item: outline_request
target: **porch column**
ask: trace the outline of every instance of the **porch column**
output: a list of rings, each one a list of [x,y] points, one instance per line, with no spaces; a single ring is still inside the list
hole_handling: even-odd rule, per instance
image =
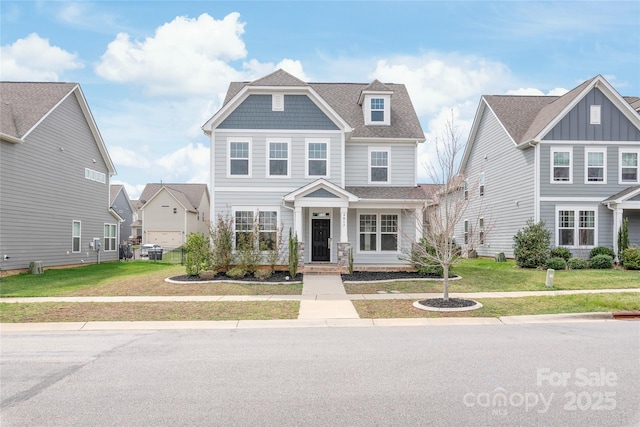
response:
[[[341,207],[340,210],[340,225],[341,223],[340,232],[340,241],[338,242],[348,242],[348,229],[347,225],[348,221],[348,217],[347,213],[349,209],[345,207]]]
[[[613,209],[613,249],[616,256],[616,262],[618,259],[618,233],[622,224],[623,220],[623,210],[617,203]]]
[[[294,209],[294,229],[298,239],[298,241],[302,242],[304,241],[303,230],[303,226],[302,207],[296,206]]]

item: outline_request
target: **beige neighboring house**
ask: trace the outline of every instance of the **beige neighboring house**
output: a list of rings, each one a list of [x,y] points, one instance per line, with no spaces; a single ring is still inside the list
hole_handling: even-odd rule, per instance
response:
[[[141,216],[142,244],[150,243],[157,244],[169,249],[178,247],[184,244],[189,233],[196,232],[204,235],[208,234],[210,202],[210,195],[206,184],[173,184],[154,183],[146,185],[139,199]]]

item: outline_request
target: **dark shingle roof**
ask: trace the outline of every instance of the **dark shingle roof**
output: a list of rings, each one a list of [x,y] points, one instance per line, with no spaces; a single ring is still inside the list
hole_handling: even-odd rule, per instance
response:
[[[386,199],[409,200],[425,200],[428,198],[425,193],[423,188],[419,187],[408,187],[386,186],[375,187],[353,186],[346,186],[345,190],[362,199],[371,199],[375,200]]]
[[[55,106],[76,87],[77,83],[42,83],[20,82],[0,82],[0,132],[16,138],[21,138],[30,130]]]
[[[402,84],[382,83],[376,80],[370,83],[306,83],[281,70],[279,70],[269,75],[253,82],[231,82],[223,104],[226,104],[246,86],[308,86],[317,92],[324,100],[333,109],[354,129],[352,137],[373,138],[404,138],[424,140],[424,134],[406,87]],[[385,91],[392,92],[391,99],[391,107],[390,126],[365,126],[362,108],[358,103],[362,90]]]
[[[627,188],[616,194],[602,201],[604,202],[602,203],[614,201],[619,199],[623,199],[628,195],[640,189],[640,186],[633,186]]]
[[[144,205],[164,186],[188,211],[196,211],[202,197],[205,192],[207,192],[207,186],[206,184],[164,183],[150,183],[145,186],[145,188],[140,196],[140,203]]]

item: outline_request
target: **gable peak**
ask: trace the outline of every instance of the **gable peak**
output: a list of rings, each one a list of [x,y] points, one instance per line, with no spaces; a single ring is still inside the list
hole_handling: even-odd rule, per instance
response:
[[[279,69],[264,77],[258,79],[254,81],[249,84],[251,86],[308,86],[308,84],[287,72],[281,69]]]

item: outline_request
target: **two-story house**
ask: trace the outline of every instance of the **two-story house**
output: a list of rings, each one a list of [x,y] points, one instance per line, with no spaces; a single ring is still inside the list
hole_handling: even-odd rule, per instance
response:
[[[0,270],[18,270],[27,268],[31,261],[41,261],[43,267],[78,264],[118,259],[118,224],[121,219],[109,206],[109,179],[116,172],[80,87],[77,83],[42,83],[0,82]]]
[[[110,207],[123,219],[120,223],[119,228],[120,244],[125,244],[131,240],[132,240],[132,225],[134,221],[135,210],[124,186],[120,184],[112,184],[110,187]]]
[[[351,247],[354,263],[361,265],[399,265],[401,250],[410,246],[421,232],[418,228],[424,197],[417,185],[417,146],[426,139],[405,86],[375,81],[371,83],[307,83],[283,71],[279,70],[255,81],[231,83],[222,107],[202,128],[211,141],[212,220],[220,214],[231,216],[237,237],[251,228],[256,220],[266,240],[282,227],[287,236],[291,229],[301,242],[304,263],[327,263],[344,265]]]
[[[621,97],[606,79],[599,75],[586,81],[562,96],[483,96],[479,105],[460,167],[460,174],[466,178],[470,188],[480,193],[469,206],[466,220],[460,225],[455,235],[482,231],[472,229],[490,221],[494,227],[477,250],[479,255],[493,255],[500,252],[513,257],[513,236],[526,225],[527,220],[544,221],[552,236],[552,246],[569,248],[577,256],[587,257],[590,249],[596,246],[607,246],[617,251],[617,234],[624,217],[628,219],[630,243],[640,245],[640,97]],[[480,202],[485,210],[486,218],[476,219]]]
[[[166,248],[176,248],[184,244],[189,233],[199,233],[203,235],[208,235],[209,231],[210,203],[210,197],[207,184],[185,183],[151,183],[146,185],[140,197],[140,210],[142,243],[148,243],[157,244]]]

